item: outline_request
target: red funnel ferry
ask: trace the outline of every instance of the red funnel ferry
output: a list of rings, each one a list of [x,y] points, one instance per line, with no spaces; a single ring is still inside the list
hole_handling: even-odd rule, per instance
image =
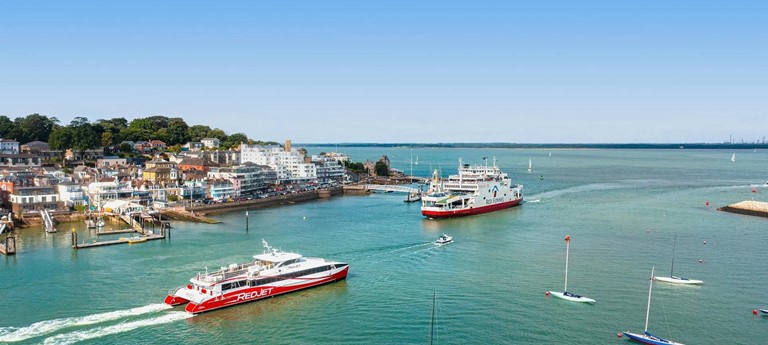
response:
[[[271,247],[266,241],[262,240],[266,253],[253,256],[253,261],[242,264],[232,264],[213,273],[203,273],[191,278],[188,285],[176,289],[165,298],[164,303],[174,306],[186,303],[185,311],[192,313],[199,313],[257,300],[345,279],[349,268],[347,263],[316,258],[306,258],[296,253],[287,253]]]
[[[449,176],[448,180],[440,181],[437,170],[435,170],[429,191],[422,196],[422,215],[431,218],[442,218],[455,217],[479,214],[505,209],[519,204],[523,199],[522,185],[512,183],[511,179],[497,167],[494,158],[494,164],[490,168],[486,162],[485,166],[464,164],[460,160],[458,174]]]

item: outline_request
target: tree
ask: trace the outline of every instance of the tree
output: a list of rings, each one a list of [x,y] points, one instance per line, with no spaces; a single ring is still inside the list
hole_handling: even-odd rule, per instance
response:
[[[72,128],[68,126],[63,127],[58,127],[52,131],[48,139],[48,143],[51,148],[57,150],[64,150],[68,149],[72,147],[73,138]]]
[[[208,133],[206,137],[212,138],[216,138],[223,142],[227,139],[227,135],[226,134],[223,130],[217,128],[208,132]]]
[[[230,148],[238,146],[242,143],[247,142],[248,140],[247,136],[245,134],[241,133],[235,133],[227,137],[227,139],[223,142],[221,146],[224,148]]]
[[[0,116],[0,138],[16,139],[21,140],[22,133],[20,129],[16,123],[6,116]]]
[[[172,118],[168,123],[166,139],[165,141],[167,145],[184,144],[188,142],[190,137],[188,134],[189,127],[183,119],[179,118]]]
[[[114,137],[111,131],[106,131],[102,133],[101,138],[101,145],[105,147],[111,146],[114,142]]]
[[[389,169],[386,163],[382,161],[377,161],[375,164],[375,172],[377,176],[389,176]]]
[[[44,141],[48,140],[49,136],[52,132],[58,121],[55,117],[49,118],[46,116],[38,114],[31,114],[25,117],[19,117],[13,120],[20,130],[20,137],[15,139],[21,142],[40,141]]]
[[[200,125],[194,125],[189,127],[187,131],[188,133],[188,137],[190,141],[198,142],[202,139],[206,137],[211,130],[210,126]]]
[[[129,153],[133,151],[133,147],[128,143],[123,143],[121,144],[120,145],[120,152]]]

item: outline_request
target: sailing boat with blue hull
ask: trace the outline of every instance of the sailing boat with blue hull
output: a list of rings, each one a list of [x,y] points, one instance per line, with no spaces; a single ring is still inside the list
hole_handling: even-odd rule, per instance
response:
[[[684,277],[675,276],[673,272],[674,270],[674,265],[676,242],[676,235],[673,241],[673,249],[671,271],[669,277],[654,277],[655,280],[668,283],[688,285],[694,285],[703,284],[702,280],[691,279]]]
[[[570,301],[576,302],[589,303],[595,303],[595,300],[587,297],[571,293],[567,291],[568,264],[569,254],[570,236],[566,235],[565,239],[566,243],[566,260],[565,277],[564,292],[559,292],[547,291],[547,294],[556,297]]]
[[[623,335],[635,341],[646,344],[655,345],[684,345],[684,344],[673,341],[656,336],[648,332],[648,324],[650,308],[652,290],[654,278],[654,268],[652,268],[650,283],[648,300],[646,314],[646,319],[644,333],[642,334],[633,333],[626,331],[622,332]]]

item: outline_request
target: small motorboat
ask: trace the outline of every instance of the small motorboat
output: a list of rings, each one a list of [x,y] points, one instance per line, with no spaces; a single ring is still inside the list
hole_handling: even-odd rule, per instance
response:
[[[435,242],[435,244],[439,245],[443,245],[448,244],[453,242],[452,236],[451,236],[447,234],[442,234]]]
[[[762,314],[760,315],[767,316],[768,316],[768,309],[758,309],[758,311]]]

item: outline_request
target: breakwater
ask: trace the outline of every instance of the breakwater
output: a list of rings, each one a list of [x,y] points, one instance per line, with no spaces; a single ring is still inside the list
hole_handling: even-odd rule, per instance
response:
[[[719,211],[723,211],[727,212],[753,216],[768,217],[768,202],[765,202],[750,200],[746,201],[742,201],[737,203],[722,207],[718,208]]]

